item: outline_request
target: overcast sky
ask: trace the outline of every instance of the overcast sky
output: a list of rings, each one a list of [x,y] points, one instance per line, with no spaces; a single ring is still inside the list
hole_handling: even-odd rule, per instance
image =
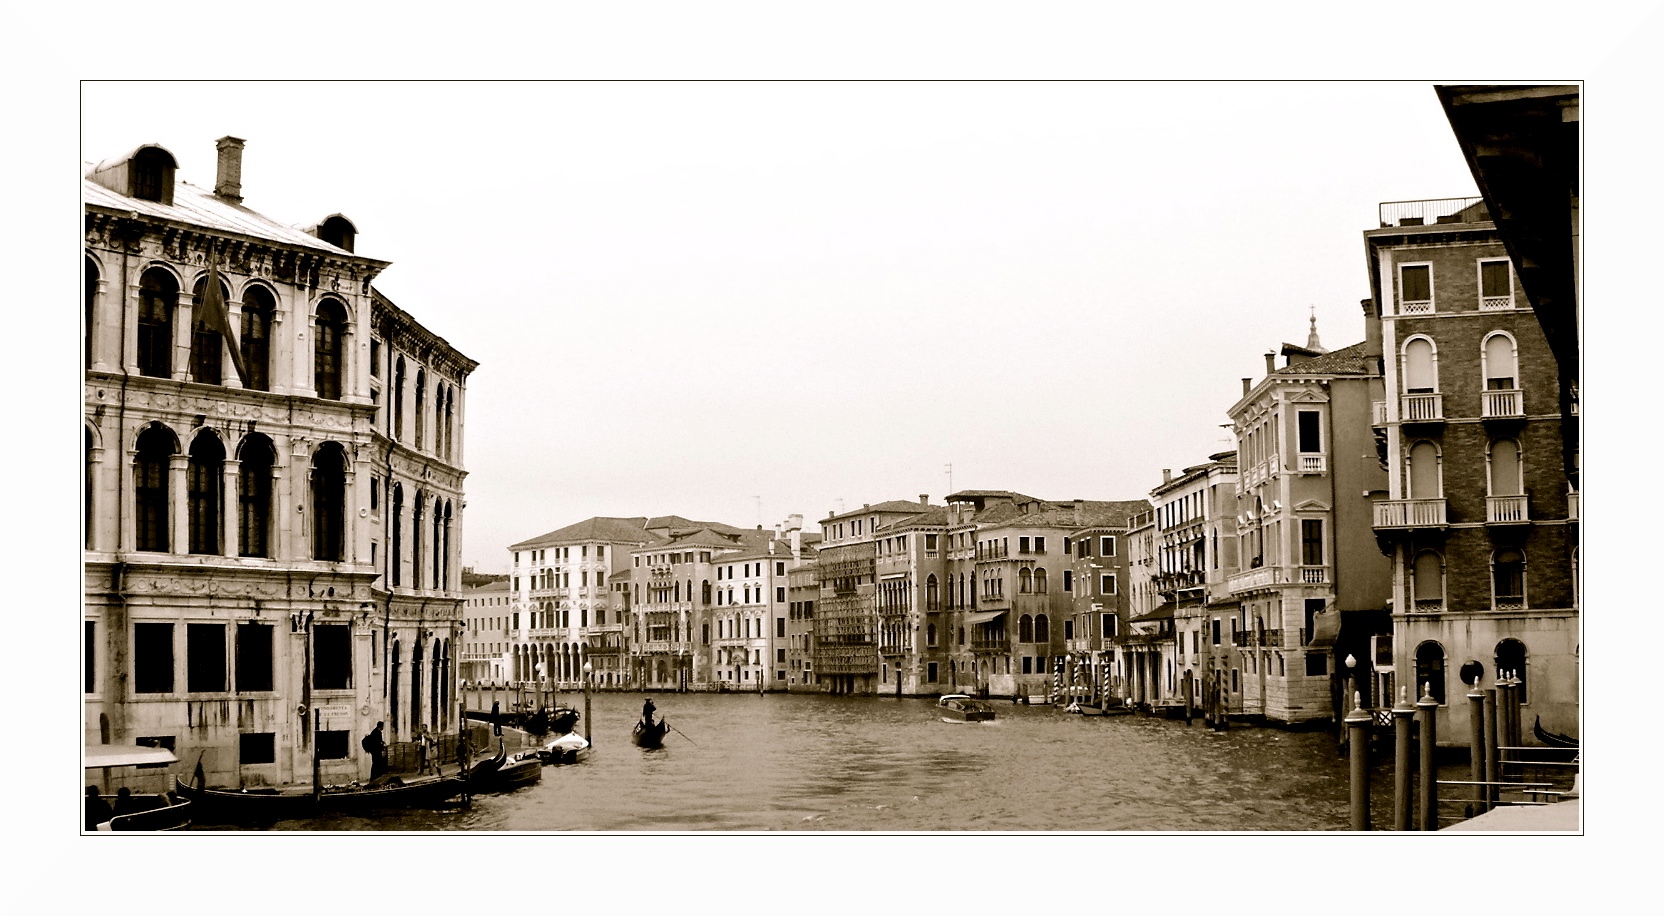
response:
[[[465,565],[505,570],[509,544],[591,516],[672,514],[749,526],[927,493],[938,504],[951,487],[1010,489],[1049,499],[1142,498],[1162,475],[1232,446],[1226,416],[1244,377],[1263,377],[1263,354],[1284,341],[1305,342],[1311,311],[1329,349],[1361,341],[1368,286],[1361,233],[1376,226],[1378,202],[1478,194],[1429,82],[1362,83],[186,84],[85,83],[81,99],[82,155],[93,162],[154,141],[178,157],[181,180],[211,188],[217,137],[244,137],[244,205],[300,226],[340,211],[359,227],[357,252],[393,262],[376,286],[481,366],[467,381]],[[167,98],[168,105],[132,106],[133,97]]]

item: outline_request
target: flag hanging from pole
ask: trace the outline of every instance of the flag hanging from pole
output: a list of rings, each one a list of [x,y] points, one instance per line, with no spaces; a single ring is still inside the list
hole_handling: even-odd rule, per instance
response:
[[[205,326],[218,332],[229,350],[239,381],[246,384],[247,377],[237,336],[233,333],[227,304],[224,297],[217,268],[217,257],[210,256],[210,272],[202,298],[202,320]]]

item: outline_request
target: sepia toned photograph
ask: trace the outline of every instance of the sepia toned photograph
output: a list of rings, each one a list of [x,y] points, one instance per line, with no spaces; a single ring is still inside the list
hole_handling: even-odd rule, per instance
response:
[[[510,834],[1583,833],[1581,81],[85,81],[79,84],[82,399],[82,832]]]

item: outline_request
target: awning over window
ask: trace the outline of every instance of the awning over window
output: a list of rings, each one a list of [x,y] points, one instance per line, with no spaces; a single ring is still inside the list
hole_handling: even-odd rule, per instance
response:
[[[973,613],[967,616],[966,620],[967,624],[974,625],[985,624],[995,620],[1004,616],[1007,612],[1003,610],[997,611]]]
[[[1307,648],[1326,649],[1333,646],[1339,635],[1341,624],[1341,611],[1331,608],[1313,615],[1312,634],[1306,645]]]

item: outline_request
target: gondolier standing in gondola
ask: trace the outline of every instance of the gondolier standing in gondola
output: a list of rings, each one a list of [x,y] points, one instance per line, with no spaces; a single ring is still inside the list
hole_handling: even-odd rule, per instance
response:
[[[362,748],[372,757],[370,778],[374,779],[385,774],[388,770],[385,741],[382,736],[383,722],[378,722],[374,729],[363,738],[361,742]]]
[[[651,729],[654,725],[654,716],[655,706],[650,696],[645,699],[642,711],[643,722],[646,729]]]

